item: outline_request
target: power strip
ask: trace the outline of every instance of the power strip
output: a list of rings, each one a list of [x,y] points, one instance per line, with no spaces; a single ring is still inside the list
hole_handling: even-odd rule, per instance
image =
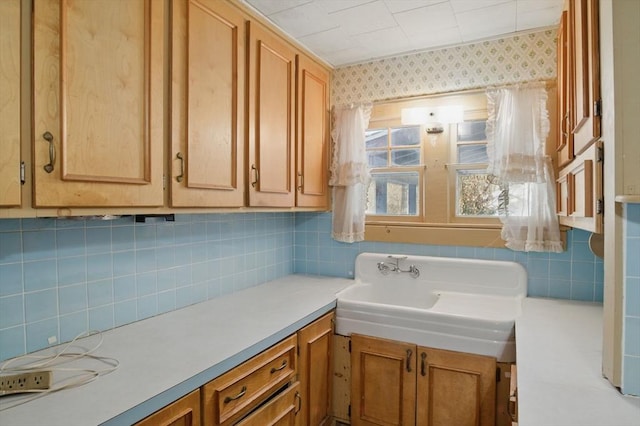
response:
[[[42,390],[50,388],[52,380],[52,371],[46,370],[39,371],[36,371],[0,376],[0,396],[9,394],[20,393],[32,390]]]

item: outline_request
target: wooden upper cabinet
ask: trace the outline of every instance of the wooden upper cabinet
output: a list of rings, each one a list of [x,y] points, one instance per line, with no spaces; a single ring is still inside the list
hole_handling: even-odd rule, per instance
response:
[[[171,159],[171,205],[183,207],[235,207],[244,205],[244,174],[245,18],[238,10],[219,0],[174,0],[172,14],[172,99],[171,120],[172,124]]]
[[[569,7],[570,59],[571,63],[569,80],[573,97],[571,109],[571,125],[574,149],[576,155],[584,151],[589,145],[600,137],[600,100],[599,43],[598,0],[570,0]]]
[[[417,354],[418,370],[416,400],[416,426],[446,426],[450,425],[469,426],[495,426],[496,378],[496,358],[430,348],[418,347]]]
[[[329,199],[328,194],[329,112],[329,75],[328,71],[304,55],[299,54],[297,58],[297,175],[296,207],[327,207]]]
[[[293,48],[260,24],[250,21],[247,25],[249,45],[248,100],[248,127],[249,151],[248,156],[249,206],[292,207],[295,202],[294,114],[295,110],[295,63],[296,53]]]
[[[568,11],[564,10],[561,16],[560,25],[558,32],[557,45],[557,51],[558,105],[558,131],[557,148],[558,166],[561,167],[570,162],[574,158],[573,139],[573,135],[571,125],[572,118],[571,113],[572,97],[571,86],[569,83],[570,67],[569,54],[569,32]]]
[[[34,3],[34,88],[33,145],[34,203],[35,207],[56,206],[163,206],[163,144],[164,84],[163,73],[165,2],[146,0],[115,1],[111,0],[39,0]]]
[[[21,15],[20,0],[1,0],[0,5],[0,149],[0,206],[21,206],[21,189],[20,174],[21,152],[21,94]]]
[[[360,425],[395,425],[410,426],[415,424],[416,414],[416,370],[415,345],[411,344],[353,334],[352,339],[351,364],[352,371],[351,394],[351,424],[355,426]]]

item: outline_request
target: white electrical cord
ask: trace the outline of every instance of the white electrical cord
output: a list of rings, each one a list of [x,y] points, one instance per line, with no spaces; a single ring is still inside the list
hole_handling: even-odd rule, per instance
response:
[[[45,368],[53,372],[77,373],[52,384],[54,385],[48,389],[35,389],[25,390],[24,393],[37,395],[24,396],[12,404],[0,406],[0,412],[31,401],[51,393],[66,389],[83,385],[92,382],[100,376],[108,374],[116,370],[120,362],[115,358],[93,355],[103,343],[102,332],[93,330],[81,333],[63,347],[58,353],[49,355],[25,355],[8,360],[0,365],[0,373],[21,373],[40,370]],[[100,370],[78,368],[58,367],[56,366],[86,357],[108,365],[108,367]],[[94,336],[98,334],[99,340],[93,348],[89,349],[80,348],[81,352],[67,352],[78,339]],[[10,366],[16,362],[30,359],[34,361],[16,366]]]

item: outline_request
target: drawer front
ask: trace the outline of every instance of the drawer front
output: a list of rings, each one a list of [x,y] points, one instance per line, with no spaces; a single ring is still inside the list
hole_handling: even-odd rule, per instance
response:
[[[292,335],[258,355],[209,383],[203,386],[203,400],[205,425],[221,425],[230,423],[248,412],[265,399],[276,389],[292,379],[296,372],[297,363],[296,352],[297,339],[296,335]]]
[[[302,402],[299,390],[299,383],[298,381],[276,397],[236,424],[236,426],[295,426],[296,416],[300,410],[301,402]]]

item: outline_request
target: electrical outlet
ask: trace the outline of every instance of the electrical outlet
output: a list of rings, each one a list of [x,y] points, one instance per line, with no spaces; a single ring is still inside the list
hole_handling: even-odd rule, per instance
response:
[[[46,370],[40,370],[42,371],[37,371],[8,375],[0,375],[0,395],[25,392],[31,390],[38,390],[49,389],[52,381],[52,371]]]

